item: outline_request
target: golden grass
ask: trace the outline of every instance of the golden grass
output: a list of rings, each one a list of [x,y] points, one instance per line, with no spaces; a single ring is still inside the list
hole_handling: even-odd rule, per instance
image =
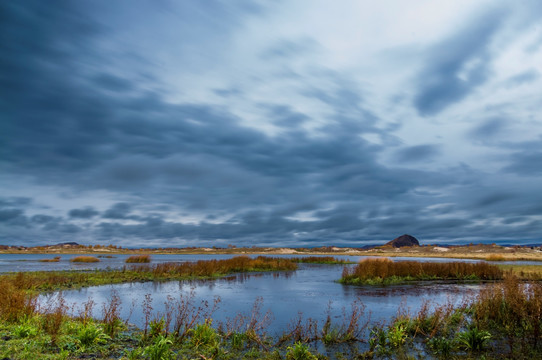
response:
[[[492,254],[485,257],[486,262],[487,261],[505,261],[506,259],[504,255],[500,254]]]
[[[124,261],[127,263],[150,263],[151,259],[150,255],[134,255],[129,257]]]
[[[73,258],[69,261],[73,262],[92,263],[99,262],[101,261],[97,258],[93,256],[78,256]]]
[[[449,262],[445,263],[431,262],[406,261],[396,262],[386,258],[373,259],[369,258],[361,261],[354,269],[344,268],[342,278],[342,282],[357,282],[371,279],[406,278],[419,280],[428,279],[469,279],[494,280],[503,278],[503,272],[499,267],[483,262],[476,263],[456,262]]]

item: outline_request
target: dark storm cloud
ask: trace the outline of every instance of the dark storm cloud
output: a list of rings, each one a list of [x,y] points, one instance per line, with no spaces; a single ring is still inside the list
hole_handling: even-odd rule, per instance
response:
[[[429,161],[439,154],[440,150],[438,145],[428,144],[420,145],[412,146],[400,149],[396,151],[395,156],[397,162],[406,163],[414,162]]]
[[[484,189],[486,174],[465,165],[452,167],[440,166],[438,171],[422,171],[402,165],[395,169],[377,161],[384,150],[393,150],[397,161],[411,166],[437,159],[442,149],[433,143],[398,149],[396,139],[368,106],[365,90],[345,76],[328,69],[312,67],[308,75],[288,68],[289,79],[300,79],[300,97],[326,109],[317,120],[290,104],[270,99],[254,104],[259,114],[279,129],[272,135],[245,125],[252,117],[241,118],[236,109],[198,101],[174,102],[154,79],[151,86],[141,79],[158,67],[151,62],[133,69],[134,56],[102,49],[100,44],[112,30],[84,15],[94,7],[93,2],[0,2],[2,17],[0,24],[0,110],[4,116],[0,124],[0,165],[11,181],[32,178],[39,184],[76,192],[103,191],[114,205],[101,213],[83,202],[67,212],[67,218],[40,214],[27,217],[24,212],[32,203],[30,198],[0,198],[1,239],[10,239],[53,242],[97,237],[101,242],[145,246],[156,240],[164,244],[211,245],[226,242],[248,245],[282,244],[293,245],[335,241],[345,245],[374,240],[390,240],[402,233],[411,233],[421,238],[461,238],[515,233],[527,239],[542,226],[528,216],[536,215],[537,206],[519,207],[525,197],[506,198],[499,187]],[[501,16],[497,11],[430,49],[424,69],[419,73],[415,103],[420,114],[435,114],[465,97],[486,80],[489,73],[490,54],[486,46],[499,27]],[[243,4],[188,2],[178,16],[190,39],[179,45],[181,54],[206,60],[193,66],[208,69],[218,60],[190,50],[200,50],[199,31],[226,47],[224,34],[238,26],[239,8],[255,14],[262,9],[245,9]],[[539,175],[539,152],[522,152],[519,144],[504,172]],[[282,62],[312,51],[317,44],[280,41],[267,48],[267,56]],[[477,124],[469,135],[473,139],[493,138],[504,130],[506,121],[493,118]],[[511,208],[516,216],[526,216],[525,222],[509,222],[485,231],[474,222],[503,217]],[[248,91],[244,86],[236,85],[212,88],[217,96],[242,98]],[[362,135],[378,135],[382,140],[381,145],[370,144]],[[180,216],[196,218],[190,221],[173,220]],[[518,223],[530,223],[524,229],[515,228]],[[164,30],[152,40],[171,34]],[[127,24],[133,15],[122,13]],[[311,132],[304,130],[305,125],[315,125]],[[190,92],[190,84],[183,84],[183,91]],[[433,212],[427,206],[440,202]]]
[[[126,203],[116,203],[110,208],[104,212],[102,216],[103,218],[112,219],[128,219],[130,214],[132,210],[132,206],[130,204]]]
[[[104,89],[116,92],[122,92],[129,91],[133,89],[131,82],[125,79],[109,74],[99,74],[94,80],[96,84],[100,89]]]
[[[56,219],[52,216],[40,214],[36,214],[38,215],[33,215],[30,219],[31,222],[37,224],[45,224],[55,220]]]
[[[32,203],[32,199],[31,198],[23,197],[0,197],[0,208],[5,207],[13,207],[24,206],[28,205]]]
[[[435,45],[428,51],[425,63],[416,80],[416,93],[414,99],[414,105],[421,115],[435,115],[449,106],[467,97],[472,91],[489,79],[491,60],[491,55],[489,51],[489,44],[502,23],[504,13],[499,10],[492,10],[483,15],[471,20],[470,24],[449,38]]]
[[[99,212],[92,207],[84,207],[86,208],[76,209],[71,209],[68,213],[68,214],[71,218],[75,218],[88,219],[93,217],[99,214]]]
[[[538,176],[542,174],[542,151],[533,150],[531,151],[516,152],[510,156],[510,164],[503,168],[503,171],[513,173],[524,176]]]
[[[1,210],[0,211],[0,222],[6,222],[15,219],[19,217],[24,213],[22,210],[18,209],[3,209]]]

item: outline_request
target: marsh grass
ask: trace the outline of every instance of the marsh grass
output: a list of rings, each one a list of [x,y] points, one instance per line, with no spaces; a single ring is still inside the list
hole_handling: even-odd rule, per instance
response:
[[[36,354],[49,359],[84,358],[132,358],[269,359],[305,359],[324,358],[312,349],[326,349],[328,354],[333,353],[336,359],[397,359],[420,358],[454,359],[495,358],[542,359],[542,284],[538,282],[525,282],[514,276],[507,276],[504,281],[484,285],[479,293],[458,303],[456,298],[441,306],[434,306],[428,301],[418,311],[412,314],[406,304],[398,309],[396,317],[368,328],[370,315],[365,313],[365,306],[358,300],[342,311],[343,317],[331,317],[331,303],[327,315],[322,319],[305,318],[301,313],[291,321],[289,327],[275,336],[268,336],[267,329],[273,314],[264,311],[263,299],[257,298],[252,309],[222,323],[213,323],[212,319],[221,299],[196,301],[194,290],[175,297],[167,296],[165,313],[154,312],[151,294],[141,306],[148,319],[148,329],[126,330],[119,317],[121,304],[117,294],[113,292],[103,306],[101,319],[90,318],[94,304],[91,298],[84,304],[75,317],[68,316],[68,307],[61,293],[51,296],[44,307],[38,308],[31,278],[23,274],[13,276],[0,278],[0,336],[0,358],[35,358]]]
[[[90,263],[94,263],[99,262],[101,261],[96,257],[92,256],[78,256],[71,259],[69,260],[72,262]]]
[[[57,256],[51,259],[40,259],[39,262],[59,262],[61,257],[59,256]]]
[[[134,255],[129,257],[124,261],[127,263],[150,263],[151,261],[151,256],[149,255]]]
[[[259,257],[255,259],[244,256],[223,260],[203,260],[195,262],[175,263],[164,263],[152,265],[135,265],[118,269],[82,271],[46,271],[4,274],[0,275],[0,279],[14,279],[20,289],[40,291],[46,291],[68,289],[91,286],[130,282],[177,280],[200,278],[211,278],[218,277],[233,273],[246,272],[296,270],[298,265],[286,258]]]
[[[441,263],[433,262],[404,261],[396,262],[386,258],[379,258],[377,259],[364,259],[356,266],[352,268],[344,268],[340,282],[347,284],[377,284],[396,283],[404,281],[435,280],[497,280],[503,278],[503,272],[499,267],[483,262],[476,263],[456,262]]]

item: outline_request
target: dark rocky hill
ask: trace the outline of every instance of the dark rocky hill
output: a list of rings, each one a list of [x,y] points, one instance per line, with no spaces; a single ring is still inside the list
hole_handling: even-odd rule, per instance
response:
[[[419,246],[419,241],[414,237],[410,235],[406,234],[404,234],[385,244],[396,248],[410,246]]]

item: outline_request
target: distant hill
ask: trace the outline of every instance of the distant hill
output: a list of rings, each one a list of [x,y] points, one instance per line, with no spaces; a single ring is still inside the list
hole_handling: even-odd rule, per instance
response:
[[[385,244],[396,248],[397,248],[409,246],[419,246],[419,241],[414,237],[410,235],[406,234],[404,234]]]
[[[55,245],[52,246],[78,246],[80,245],[76,242],[66,242],[62,243],[58,243]]]

